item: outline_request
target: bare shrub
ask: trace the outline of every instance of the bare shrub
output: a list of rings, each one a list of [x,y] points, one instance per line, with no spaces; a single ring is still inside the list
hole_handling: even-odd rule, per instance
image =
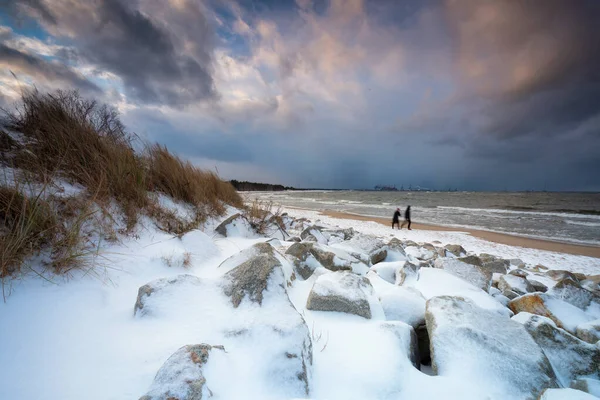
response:
[[[242,215],[246,218],[250,225],[257,233],[265,235],[270,235],[279,230],[284,236],[288,235],[283,221],[281,208],[279,207],[275,208],[273,202],[261,201],[255,198],[250,205],[245,206],[244,211]]]

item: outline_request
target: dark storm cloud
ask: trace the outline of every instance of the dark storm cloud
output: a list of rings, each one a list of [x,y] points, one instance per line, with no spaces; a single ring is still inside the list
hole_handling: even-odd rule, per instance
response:
[[[71,87],[81,89],[83,92],[91,94],[98,94],[102,91],[96,85],[90,82],[67,66],[61,63],[47,61],[37,56],[25,53],[10,47],[0,41],[0,64],[7,66],[19,78],[20,74],[24,74],[33,77],[42,82],[47,81],[59,81]]]
[[[174,10],[154,10],[152,2],[146,4],[152,12],[152,17],[134,8],[135,4],[119,0],[103,0],[92,2],[74,2],[63,0],[41,2],[37,1],[28,4],[34,10],[33,14],[56,39],[64,38],[73,43],[78,54],[69,54],[70,59],[78,59],[113,73],[122,79],[126,93],[137,102],[180,105],[216,97],[211,71],[212,30],[199,5],[191,1],[183,2],[181,8]],[[164,9],[164,5],[157,2],[159,6]]]

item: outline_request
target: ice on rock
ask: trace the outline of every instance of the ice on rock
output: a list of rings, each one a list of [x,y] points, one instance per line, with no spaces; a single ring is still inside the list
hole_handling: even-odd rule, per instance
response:
[[[600,297],[594,294],[590,291],[580,286],[580,284],[571,278],[566,278],[559,281],[553,288],[548,291],[548,294],[567,302],[585,311],[592,303],[600,304]]]
[[[362,234],[356,234],[349,240],[335,244],[332,247],[343,249],[351,253],[354,252],[359,253],[363,255],[362,259],[374,265],[384,260],[387,255],[387,250],[383,241],[375,236]]]
[[[487,292],[490,287],[492,279],[492,272],[482,270],[482,268],[472,264],[465,263],[457,259],[445,258],[438,258],[434,264],[435,268],[443,269],[445,271],[460,278]]]
[[[508,274],[510,275],[504,275],[500,277],[498,285],[498,289],[504,292],[509,290],[518,294],[522,295],[533,292],[534,290],[533,286],[524,278],[519,276]]]
[[[461,297],[443,296],[428,300],[426,311],[427,328],[431,342],[432,364],[435,373],[449,379],[473,382],[473,391],[481,391],[480,398],[517,399],[534,399],[544,388],[556,386],[555,376],[548,360],[540,348],[522,325],[492,311],[478,307],[475,302]]]
[[[587,378],[600,379],[600,347],[592,345],[581,340],[562,329],[558,328],[552,320],[546,317],[524,312],[516,315],[513,320],[522,324],[541,348],[549,360],[561,385],[566,387],[574,378]]]

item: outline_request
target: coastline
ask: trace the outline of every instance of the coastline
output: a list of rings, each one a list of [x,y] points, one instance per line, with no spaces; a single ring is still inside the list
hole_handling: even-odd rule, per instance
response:
[[[447,232],[464,232],[472,236],[488,241],[511,246],[528,248],[547,251],[598,258],[600,258],[600,247],[584,245],[557,242],[546,240],[529,238],[507,234],[467,228],[455,228],[417,223],[412,222],[412,230],[444,231]],[[333,218],[363,221],[370,221],[391,227],[391,219],[359,215],[329,210],[324,211],[319,211],[320,214]]]

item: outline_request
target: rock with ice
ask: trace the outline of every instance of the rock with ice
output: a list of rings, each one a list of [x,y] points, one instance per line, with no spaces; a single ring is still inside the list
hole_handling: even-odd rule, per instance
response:
[[[492,273],[476,265],[465,263],[457,259],[445,258],[440,258],[435,261],[434,266],[462,279],[483,290],[488,291],[490,287],[492,279]]]
[[[539,398],[539,400],[598,400],[598,398],[594,396],[576,389],[568,388],[561,388],[559,389],[546,389]]]
[[[397,321],[380,322],[381,329],[391,331],[398,340],[398,345],[401,349],[402,353],[406,354],[413,366],[418,369],[420,368],[420,358],[417,337],[413,327],[405,323]]]
[[[577,326],[592,320],[593,318],[580,309],[570,304],[543,293],[531,293],[519,297],[509,302],[509,307],[515,314],[525,312],[550,318],[558,327],[563,328],[574,334],[576,331]]]
[[[545,272],[546,276],[558,282],[566,278],[573,279],[571,280],[578,281],[576,277],[572,272],[564,270],[549,270]]]
[[[583,392],[588,393],[592,395],[600,398],[600,380],[587,378],[580,378],[575,380],[570,383],[570,388],[582,391]]]
[[[311,226],[302,231],[301,236],[302,240],[311,242],[315,242],[326,245],[328,243],[328,239],[323,235],[322,231],[324,228],[320,226]]]
[[[263,300],[263,294],[267,289],[271,275],[280,273],[283,279],[283,274],[281,270],[281,263],[277,258],[270,254],[260,254],[251,258],[225,274],[223,288],[224,292],[231,300],[236,309],[245,298],[251,302],[255,302],[261,305]]]
[[[576,281],[570,278],[564,278],[557,283],[552,289],[548,291],[548,294],[567,302],[585,311],[593,302],[599,304],[600,304],[600,297],[588,290],[584,288]]]
[[[509,272],[509,275],[518,276],[516,277],[526,278],[529,274],[528,272],[522,269],[518,268],[516,269],[514,269]]]
[[[388,252],[388,256],[393,255],[405,256],[406,255],[403,243],[398,238],[394,237],[386,244],[386,248]]]
[[[427,328],[431,342],[432,367],[436,374],[449,379],[469,381],[477,384],[473,386],[473,391],[481,391],[480,398],[517,399],[533,399],[545,388],[557,386],[555,376],[548,359],[523,326],[495,312],[478,307],[475,302],[460,297],[442,296],[428,300],[426,311]]]
[[[595,320],[591,321],[578,325],[576,329],[576,336],[580,339],[586,342],[593,344],[600,342],[600,319]]]
[[[200,400],[203,398],[212,397],[213,393],[209,389],[206,384],[206,379],[203,374],[203,368],[209,361],[211,353],[220,351],[224,352],[223,346],[212,346],[205,344],[198,344],[196,345],[187,345],[182,347],[169,357],[159,370],[147,394],[141,397],[140,400],[167,400],[171,399],[186,400]]]
[[[219,268],[226,272],[232,269],[254,257],[260,254],[264,254],[273,255],[275,251],[271,244],[264,242],[260,242],[262,243],[257,243],[252,246],[248,247],[241,251],[236,253],[222,262],[218,268]]]
[[[420,261],[426,261],[434,259],[437,255],[436,251],[426,247],[418,246],[410,246],[405,249],[405,253],[411,260],[415,262]]]
[[[402,267],[405,265],[405,262],[399,261],[401,262],[395,261],[397,262],[381,262],[371,267],[369,273],[374,273],[386,281],[392,284],[395,284],[397,280],[397,275]]]
[[[537,275],[530,275],[526,277],[527,282],[529,283],[535,292],[540,292],[544,293],[548,291],[548,286]]]
[[[371,303],[378,303],[371,284],[367,278],[359,276],[349,272],[341,271],[322,275],[317,278],[311,290],[307,300],[306,308],[310,310],[339,312],[357,315],[367,319],[372,317]]]
[[[564,386],[568,386],[573,379],[580,378],[587,378],[600,379],[600,347],[594,346],[577,338],[566,331],[557,327],[555,323],[550,319],[545,317],[528,313],[520,313],[512,318],[523,325],[541,348],[549,360],[560,383]]]
[[[423,296],[427,300],[437,296],[455,296],[469,299],[476,303],[479,307],[496,312],[500,314],[508,317],[512,315],[511,311],[487,293],[460,278],[450,274],[446,271],[434,268],[421,268],[419,271],[419,278],[415,281],[404,285],[413,287],[419,291]]]

